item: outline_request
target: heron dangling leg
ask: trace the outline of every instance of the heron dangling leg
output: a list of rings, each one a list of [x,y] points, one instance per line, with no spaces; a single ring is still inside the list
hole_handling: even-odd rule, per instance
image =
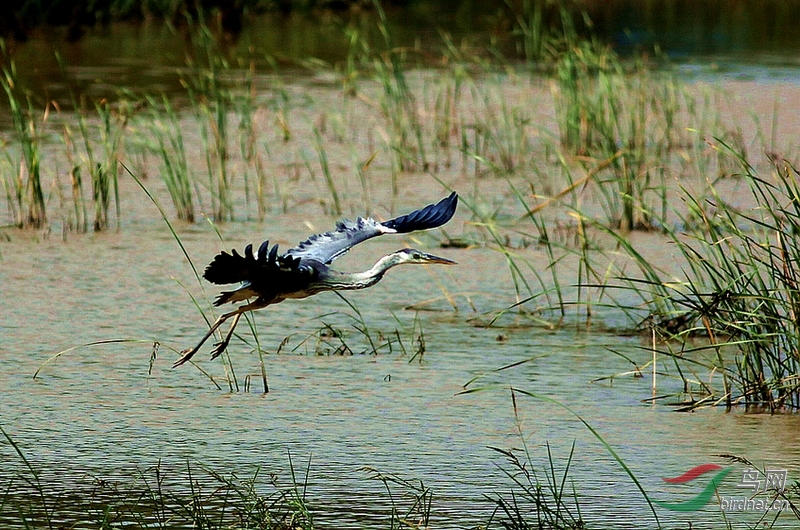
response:
[[[214,348],[211,352],[211,360],[216,359],[227,347],[230,341],[234,331],[237,325],[242,313],[235,314],[235,316],[230,328],[228,332],[222,341],[214,344]]]
[[[217,318],[217,319],[207,332],[194,348],[182,351],[183,355],[173,364],[173,368],[180,366],[191,359],[208,339],[228,318],[239,315],[241,311],[237,310],[224,314]]]
[[[256,301],[240,307],[233,311],[221,315],[214,323],[195,347],[184,351],[182,356],[173,364],[173,368],[177,367],[185,363],[191,359],[214,332],[226,321],[232,317],[236,317],[230,331],[222,342],[217,345],[212,354],[212,358],[218,356],[225,347],[229,341],[242,313],[262,308],[266,306],[262,301],[256,300]]]

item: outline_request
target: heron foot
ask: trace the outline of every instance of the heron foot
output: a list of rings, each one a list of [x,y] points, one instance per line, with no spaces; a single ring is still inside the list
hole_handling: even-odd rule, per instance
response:
[[[230,341],[230,337],[214,344],[211,353],[211,360],[215,359],[224,352],[228,345]]]
[[[193,348],[185,349],[180,352],[181,356],[178,360],[173,363],[173,368],[180,366],[190,360],[198,350],[198,346]]]

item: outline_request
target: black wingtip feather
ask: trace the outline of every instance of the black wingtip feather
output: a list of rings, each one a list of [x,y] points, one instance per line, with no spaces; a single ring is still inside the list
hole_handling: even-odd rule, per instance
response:
[[[267,254],[269,247],[269,240],[265,240],[260,246],[258,250],[258,261],[261,262],[265,262],[267,258]]]
[[[249,267],[248,259],[238,254],[237,250],[232,250],[230,255],[224,251],[216,255],[212,261],[206,268],[203,275],[206,280],[215,284],[230,284],[245,281]]]
[[[456,192],[452,192],[449,196],[434,204],[429,205],[421,209],[382,223],[385,227],[393,229],[400,233],[406,233],[414,231],[436,228],[445,224],[452,218],[456,210],[458,201],[458,196]]]
[[[249,243],[245,248],[243,257],[234,249],[229,253],[224,251],[217,254],[204,271],[203,277],[210,282],[216,284],[230,284],[251,281],[257,276],[268,269],[285,268],[296,268],[300,262],[299,258],[293,260],[291,256],[279,256],[278,244],[269,249],[269,242],[265,241],[260,246],[255,257],[253,253],[253,246]],[[225,299],[219,303],[225,303]]]

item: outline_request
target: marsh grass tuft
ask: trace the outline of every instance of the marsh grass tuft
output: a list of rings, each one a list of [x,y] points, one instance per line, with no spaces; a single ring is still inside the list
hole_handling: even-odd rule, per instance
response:
[[[549,443],[546,444],[547,454],[547,467],[542,474],[545,479],[541,478],[526,440],[517,402],[516,392],[512,389],[511,394],[516,433],[522,445],[522,460],[515,451],[492,447],[490,448],[506,458],[508,467],[502,470],[512,482],[512,494],[508,497],[498,494],[490,498],[497,506],[497,510],[502,514],[501,523],[507,529],[527,529],[533,525],[537,528],[572,529],[585,528],[581,515],[577,492],[574,483],[569,485],[567,480],[575,451],[574,440],[562,471],[559,472]]]
[[[680,84],[668,74],[654,71],[638,59],[627,65],[610,49],[593,41],[577,40],[562,53],[556,63],[556,78],[558,90],[553,91],[562,147],[577,156],[576,160],[586,157],[590,160],[608,160],[607,171],[600,173],[594,181],[602,199],[602,205],[611,226],[627,230],[655,227],[650,212],[666,210],[663,163],[670,158],[676,146],[690,144],[693,140],[683,132],[689,124],[697,125],[697,108],[694,98],[685,94]]]
[[[334,311],[315,317],[322,322],[322,327],[306,337],[293,347],[292,352],[302,351],[301,348],[317,355],[378,355],[384,353],[393,354],[397,352],[408,357],[408,363],[415,361],[422,363],[426,348],[423,327],[417,311],[410,326],[393,313],[397,325],[394,330],[377,329],[370,324],[357,305],[339,292],[334,292],[348,307],[350,311]],[[314,345],[311,351],[308,347],[309,343]]]
[[[197,120],[203,145],[207,177],[207,187],[211,195],[211,208],[215,219],[220,222],[233,219],[234,213],[232,199],[230,195],[231,177],[229,170],[229,119],[234,110],[234,94],[227,81],[231,73],[231,68],[211,28],[202,19],[193,28],[192,34],[193,53],[187,60],[187,67],[181,81],[186,90]]]
[[[386,14],[379,0],[374,0],[373,3],[379,16],[378,28],[384,40],[385,51],[374,59],[374,72],[383,89],[383,96],[380,103],[381,110],[391,129],[389,144],[390,150],[395,156],[395,162],[400,171],[415,169],[427,170],[429,162],[426,155],[426,147],[424,129],[415,95],[409,85],[403,60],[403,51],[394,45],[394,40]]]
[[[508,468],[503,470],[514,485],[510,495],[496,494],[489,498],[496,504],[500,516],[493,516],[500,520],[503,527],[510,530],[535,528],[570,529],[581,529],[586,527],[581,517],[577,492],[574,484],[566,484],[575,449],[574,441],[566,461],[563,471],[559,471],[549,443],[546,444],[548,468],[543,471],[544,481],[540,477],[526,447],[524,460],[521,460],[514,451],[495,448],[491,448],[506,458]],[[572,486],[570,491],[567,486]]]
[[[630,238],[601,221],[581,214],[580,218],[589,228],[613,241],[613,252],[594,245],[580,260],[591,274],[582,278],[584,288],[599,289],[605,305],[623,311],[632,322],[660,339],[657,354],[669,359],[684,387],[683,411],[706,405],[742,406],[773,411],[800,409],[800,362],[797,321],[800,250],[795,239],[800,230],[800,192],[797,169],[785,159],[773,156],[769,165],[758,171],[741,149],[716,138],[707,144],[727,158],[725,168],[738,164],[737,177],[748,190],[737,198],[738,207],[725,200],[715,183],[709,183],[701,196],[682,189],[683,212],[671,209],[676,221],[656,217],[669,244],[681,259],[679,275],[667,272],[637,247]],[[704,378],[702,371],[719,375]],[[604,274],[597,264],[607,263]],[[621,254],[629,259],[621,262],[616,258]]]
[[[154,100],[149,101],[154,114],[151,129],[157,143],[156,154],[160,157],[162,164],[161,174],[164,180],[176,211],[178,219],[191,223],[195,222],[195,214],[192,187],[198,185],[193,177],[190,167],[180,120],[173,106],[167,98],[163,96],[161,102],[166,119],[161,120],[161,113],[156,110],[159,106]]]
[[[20,157],[18,161],[9,158],[14,171],[4,174],[4,187],[6,191],[7,201],[16,225],[21,228],[25,227],[42,228],[47,224],[46,199],[42,185],[41,164],[42,150],[40,144],[40,131],[31,94],[27,92],[24,98],[19,94],[20,90],[15,62],[11,61],[7,66],[3,66],[0,81],[7,98]],[[0,49],[5,56],[5,43],[0,39]],[[46,120],[47,111],[43,115]]]
[[[672,301],[683,310],[680,314],[684,325],[667,334],[670,339],[700,332],[707,336],[709,344],[693,351],[712,355],[701,355],[702,364],[723,374],[721,391],[706,386],[700,390],[728,406],[735,404],[779,410],[800,408],[800,338],[797,316],[800,309],[800,247],[796,236],[800,231],[800,189],[797,169],[785,159],[774,159],[770,177],[763,177],[742,154],[720,140],[716,140],[716,147],[739,162],[742,179],[747,185],[754,208],[743,209],[728,203],[712,189],[712,195],[705,202],[687,196],[693,215],[702,222],[687,224],[686,233],[675,231],[669,233],[686,260],[685,281],[671,296]],[[682,358],[693,356],[692,349],[668,354]]]
[[[403,478],[395,474],[382,472],[372,467],[367,466],[361,469],[370,475],[371,479],[382,482],[391,501],[391,509],[390,528],[406,528],[422,530],[429,528],[432,510],[433,494],[432,490],[421,481],[414,481]],[[408,506],[401,506],[400,501],[405,498],[409,500],[402,503]],[[396,491],[399,487],[401,494],[397,495]]]
[[[155,528],[203,528],[211,530],[229,528],[276,530],[296,529],[309,530],[314,528],[312,513],[307,503],[306,490],[310,468],[310,460],[304,476],[298,476],[289,454],[289,480],[281,480],[277,474],[269,474],[265,479],[260,468],[245,477],[234,471],[220,472],[200,464],[171,465],[160,461],[150,467],[118,470],[109,477],[87,477],[59,486],[58,479],[50,470],[39,470],[12,437],[0,426],[0,432],[22,462],[24,467],[14,478],[14,483],[3,486],[6,493],[0,500],[0,520],[7,524],[17,521],[25,528],[51,528],[77,527],[116,528],[122,527]]]
[[[89,160],[89,171],[92,178],[95,209],[95,218],[93,226],[95,231],[106,230],[109,225],[108,216],[112,194],[114,199],[117,227],[119,227],[120,213],[119,186],[118,181],[119,167],[118,162],[122,148],[123,134],[129,119],[129,106],[124,103],[113,111],[107,100],[101,100],[95,106],[100,121],[99,128],[99,140],[102,147],[102,156],[99,161],[95,161],[90,145],[90,141],[85,128],[85,121],[81,118],[81,127]]]

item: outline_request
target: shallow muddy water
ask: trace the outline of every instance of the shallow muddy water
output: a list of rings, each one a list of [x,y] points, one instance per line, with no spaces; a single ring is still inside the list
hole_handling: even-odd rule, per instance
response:
[[[195,367],[170,368],[177,351],[194,343],[203,331],[203,321],[177,280],[201,297],[189,267],[163,224],[141,221],[116,233],[43,242],[18,234],[2,245],[2,340],[0,344],[0,387],[4,388],[0,422],[53,490],[65,492],[96,479],[125,477],[158,463],[177,475],[186,462],[198,462],[220,472],[277,474],[283,483],[289,483],[289,459],[303,471],[309,459],[308,502],[320,528],[384,527],[391,505],[382,485],[361,468],[365,466],[422,482],[433,490],[432,528],[469,528],[486,523],[493,507],[483,496],[508,492],[510,466],[491,448],[521,448],[509,390],[509,385],[558,400],[580,415],[612,445],[654,499],[684,500],[700,489],[668,487],[660,478],[676,476],[701,463],[729,464],[717,454],[737,454],[769,468],[787,469],[790,481],[800,475],[799,417],[709,410],[680,415],[664,404],[648,405],[651,377],[622,376],[611,385],[593,380],[630,369],[628,362],[608,351],[623,350],[643,365],[648,357],[642,338],[563,330],[552,332],[527,326],[486,329],[469,325],[470,308],[460,301],[458,313],[439,299],[417,314],[427,347],[420,363],[399,351],[358,354],[367,344],[350,325],[352,311],[332,293],[274,306],[254,315],[269,377],[270,394],[262,395],[257,356],[236,339],[229,350],[239,378],[253,374],[250,392],[219,390]],[[517,396],[522,432],[541,477],[547,468],[546,444],[550,444],[557,467],[563,469],[573,440],[577,444],[569,475],[580,498],[581,513],[591,527],[651,528],[655,523],[644,499],[616,462],[576,417],[550,402]],[[400,267],[371,290],[348,295],[375,333],[398,330],[410,351],[414,313],[403,307],[439,296],[437,281],[453,294],[474,289],[512,296],[502,255],[485,249],[435,249],[462,264],[453,269]],[[288,215],[279,225],[236,224],[223,228],[231,248],[270,235],[274,241],[298,241],[299,220]],[[291,348],[321,328],[323,321],[343,330],[355,355],[315,354],[314,339],[292,353]],[[201,265],[221,246],[211,230],[184,227],[179,231],[190,255]],[[712,505],[687,515],[658,508],[659,519],[669,528],[691,520],[696,528],[714,527],[722,521],[718,507]],[[9,444],[0,444],[0,481],[13,489],[24,466]],[[365,245],[339,267],[353,268],[403,244],[382,240]],[[107,339],[138,339],[144,342],[78,348],[45,366],[35,381],[31,376],[52,354],[71,346]],[[488,375],[471,386],[495,386],[492,390],[459,396],[464,384],[477,375],[531,357],[538,358],[515,369]],[[735,464],[733,473],[720,488],[720,494],[741,495],[737,487],[746,466]],[[209,362],[205,348],[197,362],[216,377],[223,377],[221,361]],[[677,391],[675,379],[660,376],[659,394]],[[147,373],[153,340],[162,344],[151,374]],[[733,526],[753,520],[753,514],[728,514]],[[16,522],[15,512],[3,510],[4,525]],[[273,354],[286,335],[293,336],[281,354]],[[478,310],[490,303],[476,295]],[[241,337],[252,340],[245,325]]]

